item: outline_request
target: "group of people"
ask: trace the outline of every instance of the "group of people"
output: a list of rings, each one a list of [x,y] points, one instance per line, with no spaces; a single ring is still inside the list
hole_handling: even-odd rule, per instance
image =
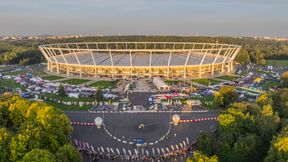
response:
[[[126,153],[122,155],[118,150],[118,152],[106,151],[106,153],[104,148],[99,148],[96,150],[86,142],[83,142],[75,140],[74,143],[79,152],[86,154],[86,155],[89,156],[90,161],[95,161],[103,159],[116,160],[137,160],[141,161],[145,160],[149,160],[149,161],[153,160],[157,161],[158,160],[163,160],[168,159],[172,161],[173,160],[177,161],[177,159],[185,158],[188,151],[192,150],[192,145],[188,145],[187,147],[180,148],[169,152],[161,153],[156,153],[153,155],[147,155],[139,153],[136,154]]]

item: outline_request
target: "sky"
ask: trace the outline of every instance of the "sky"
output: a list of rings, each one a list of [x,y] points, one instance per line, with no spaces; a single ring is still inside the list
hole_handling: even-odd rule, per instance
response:
[[[0,35],[169,35],[192,36],[196,35],[219,36],[260,36],[283,37],[288,37],[288,0],[0,0]]]

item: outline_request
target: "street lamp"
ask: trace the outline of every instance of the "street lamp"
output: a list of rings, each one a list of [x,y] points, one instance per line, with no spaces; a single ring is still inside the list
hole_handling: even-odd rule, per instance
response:
[[[102,124],[103,124],[103,119],[100,117],[96,117],[94,121],[95,124],[98,129],[100,129]]]
[[[178,114],[174,114],[172,117],[172,121],[174,126],[177,126],[180,121],[180,116]]]

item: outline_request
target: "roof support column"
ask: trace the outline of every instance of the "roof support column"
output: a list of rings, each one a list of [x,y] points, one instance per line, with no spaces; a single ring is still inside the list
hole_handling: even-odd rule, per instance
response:
[[[110,59],[112,67],[112,75],[111,75],[113,79],[114,77],[114,66],[112,54],[110,50],[109,51]]]
[[[170,78],[170,65],[172,53],[172,51],[171,51],[169,56],[168,65],[166,73],[166,77],[169,78]]]
[[[222,51],[223,46],[222,44],[212,64],[212,68],[211,73],[212,77],[214,74],[214,68],[215,70],[214,66],[216,62],[221,51]]]
[[[152,51],[150,51],[149,60],[149,66],[150,78],[152,78],[153,77],[152,72],[152,66],[151,68],[152,62]]]
[[[185,68],[184,73],[184,79],[188,78],[187,77],[187,64],[191,54],[191,50],[190,49],[186,58],[185,65],[184,70]]]
[[[132,71],[133,67],[132,60],[132,53],[130,49],[129,53],[130,67],[130,76],[132,79]]]
[[[206,49],[204,56],[203,56],[199,66],[199,78],[203,77],[202,76],[202,65],[206,56],[208,52],[208,49]]]

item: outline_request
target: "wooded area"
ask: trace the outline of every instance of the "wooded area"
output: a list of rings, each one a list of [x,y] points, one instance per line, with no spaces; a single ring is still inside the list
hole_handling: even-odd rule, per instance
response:
[[[37,63],[45,60],[38,48],[38,45],[45,44],[54,43],[77,42],[105,42],[114,41],[151,42],[197,42],[214,43],[218,41],[220,43],[234,44],[241,45],[242,49],[236,58],[236,61],[245,64],[251,61],[252,62],[258,64],[265,64],[265,59],[288,59],[288,41],[284,42],[269,40],[263,40],[246,37],[241,38],[231,37],[191,37],[169,36],[102,36],[96,37],[83,37],[79,38],[59,39],[30,40],[23,40],[4,42],[0,42],[0,64],[20,64],[25,65]]]

